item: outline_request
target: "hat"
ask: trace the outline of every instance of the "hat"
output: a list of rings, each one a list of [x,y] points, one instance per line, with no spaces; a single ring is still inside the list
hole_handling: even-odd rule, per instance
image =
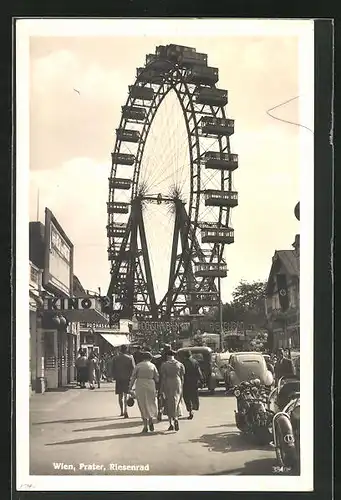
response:
[[[144,360],[149,360],[149,361],[153,359],[153,354],[152,356],[151,352],[147,351],[143,351],[142,354],[143,361]]]

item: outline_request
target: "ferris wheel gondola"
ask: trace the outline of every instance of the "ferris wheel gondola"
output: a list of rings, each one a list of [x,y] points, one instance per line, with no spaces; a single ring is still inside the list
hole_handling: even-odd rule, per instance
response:
[[[207,66],[207,54],[199,53],[193,48],[171,44],[157,47],[154,54],[147,54],[145,66],[137,68],[136,80],[129,88],[127,101],[122,107],[121,120],[116,132],[116,140],[113,152],[109,188],[107,237],[109,242],[108,258],[111,263],[111,279],[108,295],[115,294],[125,316],[132,316],[156,319],[174,317],[182,314],[197,315],[205,308],[216,305],[218,294],[215,279],[227,276],[227,267],[223,257],[224,245],[234,243],[234,231],[230,223],[230,210],[238,204],[238,193],[233,189],[232,174],[238,166],[238,155],[231,153],[230,138],[234,131],[234,120],[225,116],[225,109],[228,99],[227,91],[215,88],[220,76],[217,68]],[[188,155],[187,168],[189,191],[186,202],[179,188],[175,188],[170,192],[149,193],[143,180],[144,159],[152,128],[163,104],[171,93],[175,94],[185,125],[185,141]],[[164,203],[171,205],[174,218],[172,249],[170,258],[168,287],[161,299],[157,300],[154,287],[145,223],[144,209],[147,203],[159,206]]]

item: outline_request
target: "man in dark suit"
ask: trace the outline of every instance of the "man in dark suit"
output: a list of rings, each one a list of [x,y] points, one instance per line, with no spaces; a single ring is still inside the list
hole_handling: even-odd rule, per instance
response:
[[[275,367],[275,376],[278,381],[281,377],[289,377],[294,375],[295,371],[293,363],[291,359],[287,358],[284,354],[284,350],[282,348],[278,350],[278,352],[277,361]]]
[[[128,354],[128,349],[126,345],[122,345],[120,349],[120,353],[113,358],[113,372],[114,378],[116,382],[115,387],[115,391],[118,396],[119,404],[121,412],[121,416],[124,416],[124,418],[128,418],[127,407],[127,398],[129,391],[129,384],[131,376],[135,366],[134,357]]]

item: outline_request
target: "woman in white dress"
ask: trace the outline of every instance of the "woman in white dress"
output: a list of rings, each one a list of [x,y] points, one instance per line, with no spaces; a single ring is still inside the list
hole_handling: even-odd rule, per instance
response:
[[[152,354],[149,352],[143,352],[143,359],[135,367],[130,380],[129,389],[131,392],[135,383],[135,391],[137,402],[143,422],[143,433],[148,433],[148,425],[150,431],[154,431],[154,426],[153,419],[157,417],[157,396],[156,385],[159,380],[159,375],[156,366],[151,362],[152,358]]]
[[[179,430],[179,423],[178,419],[180,411],[181,400],[182,400],[185,371],[184,365],[175,359],[175,352],[171,350],[166,353],[167,357],[167,361],[162,364],[161,369],[161,393],[163,393],[165,397],[167,409],[167,414],[169,421],[169,426],[168,431]]]

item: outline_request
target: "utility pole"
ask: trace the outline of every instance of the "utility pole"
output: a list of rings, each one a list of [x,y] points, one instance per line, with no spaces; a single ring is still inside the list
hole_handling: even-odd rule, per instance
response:
[[[40,192],[38,187],[37,198],[37,216],[36,220],[39,221],[40,205]]]
[[[222,313],[222,309],[221,290],[221,277],[218,277],[218,284],[219,302],[219,315],[220,333],[220,346],[221,352],[223,349],[223,328]]]

